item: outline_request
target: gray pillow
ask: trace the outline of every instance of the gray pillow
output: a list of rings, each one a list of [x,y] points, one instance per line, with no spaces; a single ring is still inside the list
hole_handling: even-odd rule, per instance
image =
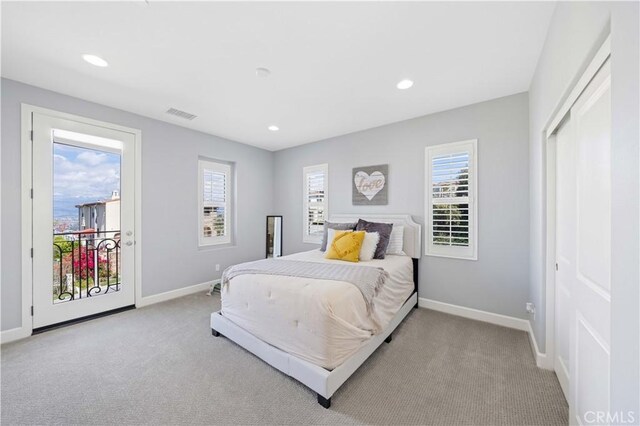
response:
[[[379,233],[380,238],[374,255],[374,259],[385,259],[385,253],[389,244],[391,232],[392,232],[393,224],[383,223],[370,222],[360,219],[359,219],[355,230],[358,231],[375,232]]]
[[[326,221],[324,224],[324,228],[323,237],[320,249],[322,252],[326,251],[327,242],[328,234],[328,230],[329,228],[337,230],[355,230],[356,226],[356,223],[333,223]]]

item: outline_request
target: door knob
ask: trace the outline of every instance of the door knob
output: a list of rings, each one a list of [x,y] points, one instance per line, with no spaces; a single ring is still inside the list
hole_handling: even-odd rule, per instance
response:
[[[132,234],[132,231],[127,231],[126,234],[128,236],[132,236],[133,232]]]
[[[131,241],[127,241],[125,244],[128,246],[132,246],[133,244],[133,242]]]

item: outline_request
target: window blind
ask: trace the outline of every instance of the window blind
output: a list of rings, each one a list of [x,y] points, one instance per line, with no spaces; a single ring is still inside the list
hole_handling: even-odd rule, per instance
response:
[[[304,172],[304,209],[303,213],[304,231],[304,236],[303,240],[307,242],[319,242],[322,237],[327,211],[327,165],[319,165],[315,166],[305,167]]]
[[[226,207],[227,203],[226,192],[227,177],[225,173],[212,170],[205,168],[203,172],[203,234],[206,238],[214,236],[218,237],[226,235]]]
[[[230,234],[231,227],[230,222],[231,217],[230,212],[230,205],[231,165],[208,160],[200,160],[199,163],[199,213],[200,217],[199,222],[199,239],[200,245],[206,245],[227,243],[231,241]]]
[[[469,246],[469,152],[451,154],[433,157],[431,170],[432,170],[432,232],[433,244],[453,246]]]
[[[426,167],[425,186],[427,193],[425,197],[425,205],[427,221],[426,254],[431,255],[473,259],[477,259],[476,228],[477,219],[476,188],[476,175],[477,171],[476,160],[476,140],[426,147]]]

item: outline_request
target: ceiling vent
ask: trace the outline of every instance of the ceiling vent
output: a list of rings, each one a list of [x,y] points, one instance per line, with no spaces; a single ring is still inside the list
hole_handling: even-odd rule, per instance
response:
[[[197,118],[197,116],[193,114],[180,110],[173,108],[171,108],[166,111],[166,113],[183,119],[190,120],[190,121],[196,118]]]

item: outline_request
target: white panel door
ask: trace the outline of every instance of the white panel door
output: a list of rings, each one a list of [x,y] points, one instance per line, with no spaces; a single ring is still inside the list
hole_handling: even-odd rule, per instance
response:
[[[571,117],[575,142],[576,188],[575,243],[575,274],[572,281],[571,297],[574,308],[571,322],[570,353],[570,423],[584,424],[593,412],[608,413],[610,408],[610,308],[611,222],[611,101],[610,59],[608,60],[596,75],[571,109]]]
[[[610,66],[607,61],[574,104],[556,135],[556,251],[555,302],[555,345],[554,368],[570,407],[570,423],[575,424],[593,423],[601,418],[606,424],[606,417],[596,417],[597,413],[608,413],[610,406],[610,281],[611,245],[610,241],[611,215],[610,145],[611,141]]]
[[[134,205],[135,135],[128,132],[34,112],[32,116],[33,144],[33,328],[39,328],[131,305],[135,302],[134,274],[135,252]]]
[[[557,132],[556,139],[556,258],[555,288],[555,347],[554,368],[566,398],[569,401],[570,343],[570,334],[573,308],[571,295],[572,291],[572,285],[575,275],[576,229],[575,225],[576,211],[576,180],[575,139],[573,133],[573,123],[569,117]]]

